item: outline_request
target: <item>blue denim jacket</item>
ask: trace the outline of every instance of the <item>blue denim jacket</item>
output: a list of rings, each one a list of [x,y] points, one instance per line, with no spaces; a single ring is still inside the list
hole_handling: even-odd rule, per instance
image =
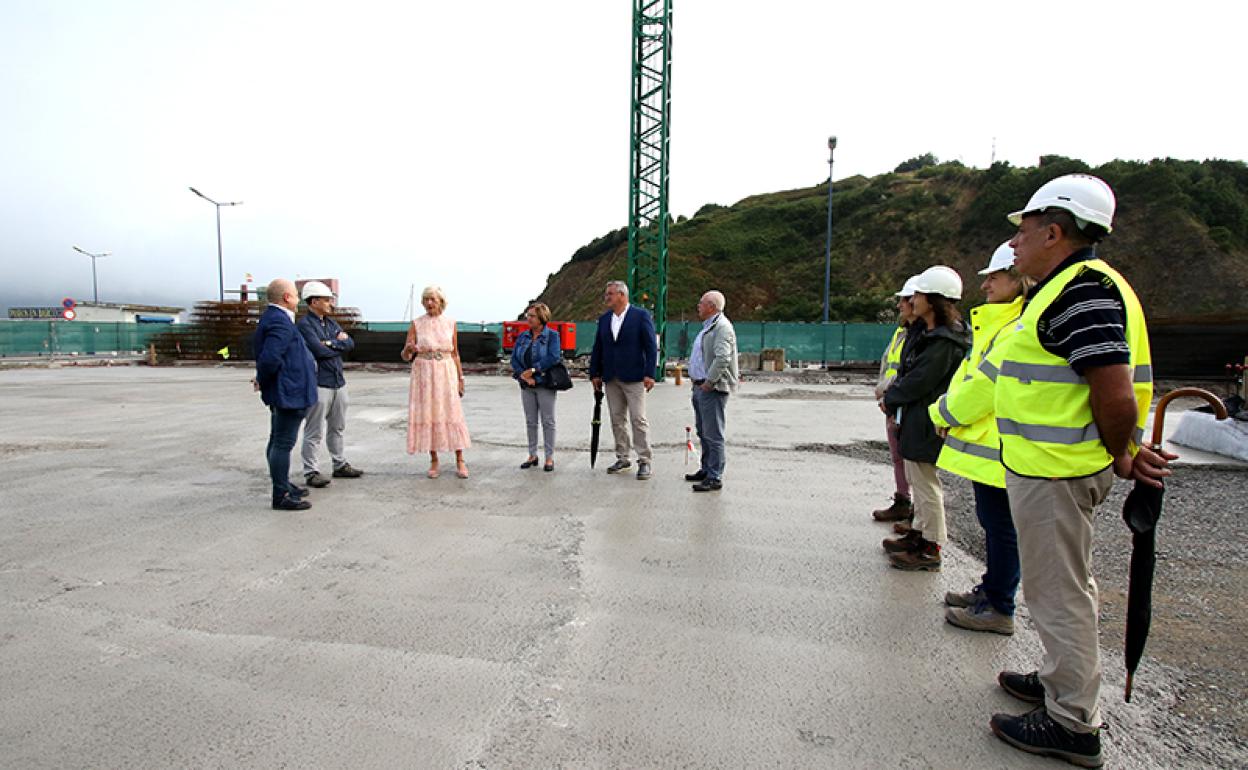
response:
[[[519,375],[528,368],[525,364],[525,357],[531,346],[533,350],[533,358],[532,365],[535,370],[535,380],[540,385],[544,383],[547,371],[562,360],[561,343],[558,332],[547,326],[534,341],[531,331],[526,331],[517,336],[510,363],[513,371],[513,378],[519,380]],[[520,387],[527,387],[522,381]]]

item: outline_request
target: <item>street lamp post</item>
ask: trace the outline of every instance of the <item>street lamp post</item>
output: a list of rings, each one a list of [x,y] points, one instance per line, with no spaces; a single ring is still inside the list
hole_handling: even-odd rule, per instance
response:
[[[830,136],[828,140],[829,158],[827,224],[827,232],[825,264],[825,279],[823,301],[823,313],[822,320],[825,325],[829,322],[830,285],[830,273],[833,217],[832,206],[833,158],[837,142],[836,136]]]
[[[76,251],[91,258],[92,264],[93,288],[93,303],[98,305],[98,288],[96,266],[96,259],[108,256],[112,253],[107,252],[99,253],[92,253],[84,250],[76,245],[71,247]]]
[[[187,188],[196,195],[213,204],[216,209],[216,218],[218,249],[219,295],[219,301],[224,302],[222,245],[221,236],[221,227],[220,210],[222,206],[232,206],[241,205],[243,201],[229,202],[218,202],[205,195],[193,187]]]

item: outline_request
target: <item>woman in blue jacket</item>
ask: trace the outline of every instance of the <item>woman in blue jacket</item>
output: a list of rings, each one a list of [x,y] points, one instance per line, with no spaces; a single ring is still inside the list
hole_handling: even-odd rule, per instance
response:
[[[520,466],[523,470],[538,465],[537,442],[539,416],[542,427],[545,456],[544,471],[554,471],[553,455],[555,444],[555,408],[557,391],[550,387],[548,370],[562,360],[561,342],[558,333],[547,327],[551,317],[549,308],[544,303],[535,303],[526,310],[525,316],[530,329],[517,336],[511,359],[513,377],[519,381],[526,422],[529,456]]]

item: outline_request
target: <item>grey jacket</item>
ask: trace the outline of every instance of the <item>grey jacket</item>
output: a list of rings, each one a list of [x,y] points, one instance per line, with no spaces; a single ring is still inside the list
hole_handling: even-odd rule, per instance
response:
[[[735,392],[739,384],[738,351],[734,327],[725,314],[721,313],[711,327],[704,332],[701,337],[702,357],[707,373],[707,380],[715,390],[728,393]]]

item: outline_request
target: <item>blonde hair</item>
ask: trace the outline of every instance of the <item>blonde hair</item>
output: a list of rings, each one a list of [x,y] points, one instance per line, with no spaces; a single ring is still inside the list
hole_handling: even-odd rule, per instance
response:
[[[549,325],[551,317],[550,309],[543,303],[538,302],[532,304],[528,309],[532,311],[543,326]]]
[[[444,311],[447,305],[446,297],[441,287],[435,285],[431,285],[424,288],[421,295],[421,299],[422,305],[426,298],[431,297],[435,298],[438,302],[441,311]]]

